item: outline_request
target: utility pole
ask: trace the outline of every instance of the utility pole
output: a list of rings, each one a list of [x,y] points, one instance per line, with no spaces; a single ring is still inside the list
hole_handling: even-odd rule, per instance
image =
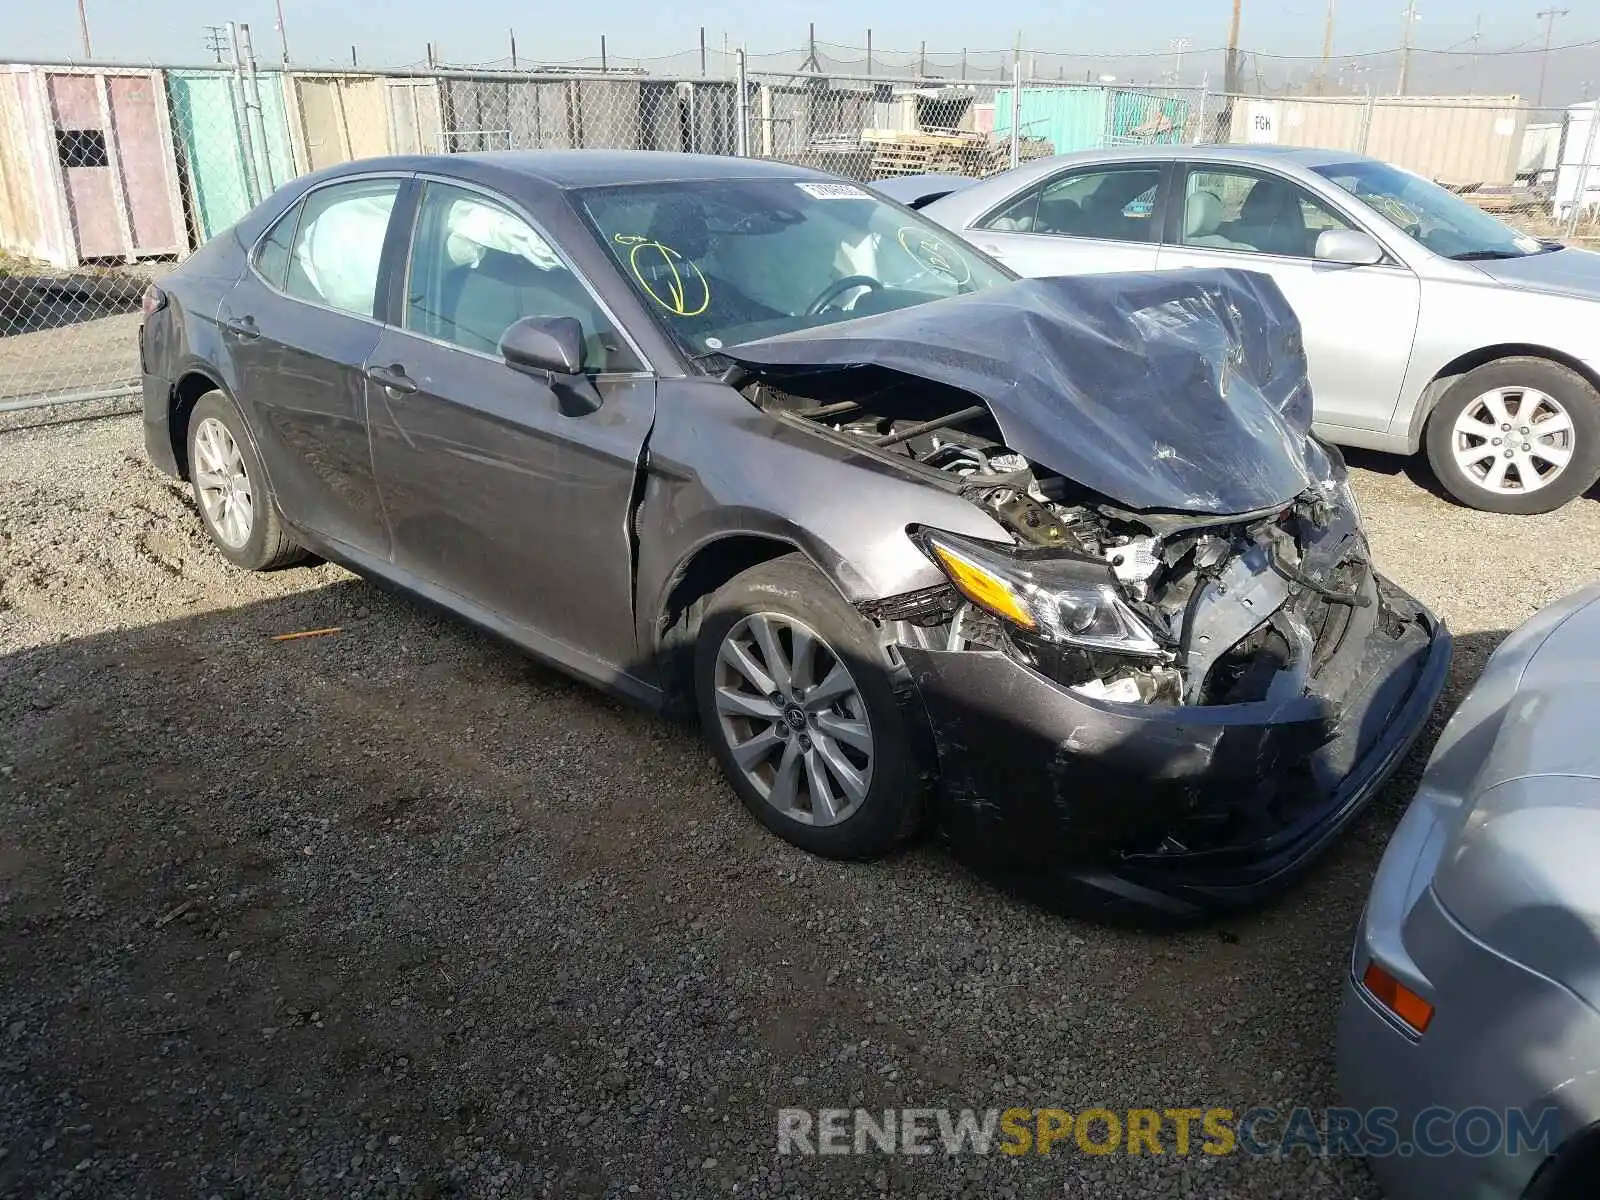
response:
[[[1333,46],[1336,0],[1328,0],[1321,59],[1319,91],[1326,91],[1328,73]]]
[[[1238,45],[1241,17],[1241,0],[1232,0],[1232,12],[1226,53],[1225,68],[1224,91],[1230,95],[1237,94],[1240,90]]]
[[[1553,28],[1555,19],[1571,14],[1569,9],[1558,9],[1552,7],[1535,13],[1536,17],[1546,21],[1546,33],[1540,63],[1539,85],[1534,107],[1541,107],[1544,95],[1546,71],[1553,38]]]
[[[281,61],[286,67],[290,61],[283,10],[282,0],[276,0],[276,27],[280,37],[281,55]]]
[[[204,26],[206,32],[205,46],[213,53],[215,62],[219,64],[223,63],[223,55],[224,49],[227,44],[227,32],[224,26],[208,25]]]
[[[1481,13],[1476,15],[1474,32],[1471,38],[1473,49],[1469,70],[1468,89],[1468,94],[1475,94],[1476,78],[1479,60],[1479,47],[1481,39]]]
[[[1179,38],[1169,39],[1169,48],[1175,53],[1175,60],[1172,83],[1176,87],[1182,85],[1183,54],[1192,44],[1191,38],[1183,37]]]
[[[1409,0],[1405,14],[1397,86],[1397,95],[1406,94],[1411,43],[1412,24],[1419,18],[1416,12],[1416,0]]]
[[[518,70],[518,59],[515,30],[512,28],[508,30],[509,40],[510,58],[511,70]],[[703,53],[702,56],[702,76],[704,72],[703,69]],[[703,36],[702,38],[702,51],[703,49]]]
[[[816,53],[815,28],[814,22],[808,23],[807,56],[801,67],[801,71],[820,72],[820,66]]]
[[[78,0],[78,11],[82,49],[84,58],[88,59],[92,58],[92,49],[89,25],[86,7],[86,0]]]
[[[866,76],[870,78],[873,73],[873,59],[872,30],[869,28],[866,32]]]

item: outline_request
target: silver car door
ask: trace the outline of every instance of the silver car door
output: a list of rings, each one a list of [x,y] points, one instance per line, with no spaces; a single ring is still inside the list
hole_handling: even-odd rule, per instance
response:
[[[1313,255],[1318,234],[1327,228],[1352,228],[1348,221],[1298,183],[1274,173],[1234,165],[1189,164],[1173,181],[1174,207],[1181,206],[1168,227],[1172,235],[1159,249],[1160,270],[1189,267],[1240,268],[1264,272],[1278,284],[1301,320],[1319,433],[1340,442],[1340,429],[1387,431],[1412,351],[1419,311],[1420,283],[1411,269],[1395,260],[1360,266],[1318,261]]]
[[[1156,269],[1158,244],[1158,200],[1163,169],[1161,163],[1132,163],[1076,167],[1054,175],[985,214],[964,232],[967,239],[1020,274],[1032,277]]]

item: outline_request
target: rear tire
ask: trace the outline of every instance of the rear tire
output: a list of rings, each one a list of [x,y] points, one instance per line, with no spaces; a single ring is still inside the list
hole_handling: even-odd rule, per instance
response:
[[[1468,372],[1452,385],[1429,418],[1425,445],[1431,467],[1444,489],[1462,504],[1485,511],[1528,516],[1556,510],[1588,490],[1600,475],[1600,395],[1580,374],[1549,360],[1525,356],[1501,359]]]
[[[879,856],[916,831],[923,811],[907,722],[892,687],[886,655],[868,624],[807,559],[797,554],[754,566],[730,580],[707,600],[695,647],[695,688],[702,728],[725,774],[747,809],[772,831],[801,848],[828,857],[858,859]]]
[[[200,398],[191,410],[187,435],[188,465],[192,492],[204,526],[216,547],[234,565],[253,571],[272,570],[308,557],[286,531],[263,467],[236,407],[221,390],[212,390]]]

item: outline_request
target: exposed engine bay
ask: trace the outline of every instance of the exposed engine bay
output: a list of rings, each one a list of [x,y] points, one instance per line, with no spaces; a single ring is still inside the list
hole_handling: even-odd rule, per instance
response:
[[[922,420],[870,410],[906,411],[907,389],[895,384],[873,398],[823,404],[756,382],[746,392],[767,410],[805,421],[955,490],[995,518],[1014,538],[1019,565],[1062,567],[1134,618],[1123,623],[1138,636],[1074,638],[1087,629],[1029,629],[964,593],[958,583],[868,605],[868,616],[894,624],[896,640],[929,649],[1000,649],[1089,699],[1145,704],[1230,704],[1303,694],[1336,646],[1350,609],[1377,603],[1366,546],[1338,456],[1329,450],[1327,476],[1281,508],[1227,517],[1132,512],[1005,447],[986,406],[968,405]]]
[[[1352,611],[1368,608],[1360,638],[1388,621],[1338,454],[1311,434],[1311,397],[1298,321],[1278,290],[1262,277],[1223,271],[1021,280],[1005,288],[731,347],[731,381],[762,409],[848,443],[966,497],[1011,534],[1015,547],[932,529],[907,531],[952,584],[929,594],[879,601],[868,615],[900,623],[899,636],[924,649],[998,648],[1087,699],[1145,704],[1196,705],[1238,704],[1320,694],[1318,671],[1335,655]]]

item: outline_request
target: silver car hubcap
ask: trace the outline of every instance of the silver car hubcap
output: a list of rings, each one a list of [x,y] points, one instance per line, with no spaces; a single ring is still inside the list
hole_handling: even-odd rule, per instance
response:
[[[823,827],[851,817],[867,796],[873,770],[873,742],[869,718],[857,684],[846,665],[813,630],[791,616],[759,612],[742,619],[728,632],[719,648],[715,673],[715,701],[720,731],[737,766],[759,795],[788,818]]]
[[[226,426],[216,418],[206,418],[199,424],[194,438],[193,457],[194,478],[201,506],[209,525],[222,543],[231,549],[239,549],[249,541],[253,526],[253,498],[251,486],[239,448]]]
[[[1453,425],[1453,453],[1456,462],[1467,478],[1486,490],[1499,493],[1527,493],[1553,482],[1565,469],[1573,456],[1575,431],[1569,414],[1556,399],[1532,388],[1504,387],[1488,391],[1469,403]]]

